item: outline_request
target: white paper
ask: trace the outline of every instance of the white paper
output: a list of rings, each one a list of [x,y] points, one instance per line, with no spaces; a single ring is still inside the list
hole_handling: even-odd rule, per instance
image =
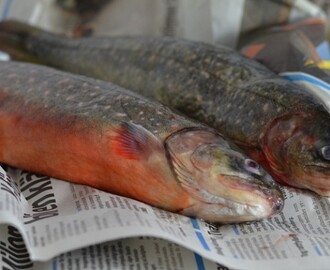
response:
[[[285,200],[285,207],[282,213],[259,222],[225,225],[212,224],[155,208],[140,202],[101,191],[87,186],[77,185],[43,176],[36,175],[16,169],[9,168],[8,175],[2,170],[0,176],[0,223],[3,229],[0,234],[2,248],[6,245],[8,250],[11,245],[9,239],[10,232],[16,227],[25,241],[30,259],[41,269],[71,269],[69,265],[77,269],[83,264],[98,264],[97,269],[157,269],[151,265],[173,269],[217,269],[217,262],[233,269],[291,269],[299,264],[301,269],[327,269],[330,253],[330,199],[320,197],[312,193],[284,188]],[[3,265],[10,259],[6,250],[0,256]],[[16,254],[11,254],[14,259]]]

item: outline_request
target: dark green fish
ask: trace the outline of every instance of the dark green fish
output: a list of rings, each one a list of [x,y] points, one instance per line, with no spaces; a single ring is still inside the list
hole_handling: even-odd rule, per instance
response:
[[[38,65],[13,62],[0,62],[0,162],[24,169],[81,184],[85,184],[107,191],[133,198],[167,210],[216,222],[238,222],[256,220],[278,213],[283,208],[283,199],[280,191],[271,177],[253,160],[249,158],[228,142],[215,130],[176,114],[160,104],[125,90],[110,83],[64,72]]]
[[[45,32],[37,28],[13,21],[0,22],[1,49],[8,52],[15,59],[36,62],[114,82],[127,88],[153,98],[200,121],[212,126],[236,143],[261,164],[280,182],[296,187],[312,190],[322,195],[330,196],[330,116],[317,99],[291,83],[282,79],[261,65],[227,48],[172,38],[132,37],[101,37],[73,39]]]

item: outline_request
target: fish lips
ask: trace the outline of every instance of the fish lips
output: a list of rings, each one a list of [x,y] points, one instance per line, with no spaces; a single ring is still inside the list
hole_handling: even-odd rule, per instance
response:
[[[324,163],[318,162],[311,162],[313,163],[304,164],[303,167],[304,169],[300,172],[301,176],[300,175],[296,176],[300,179],[304,179],[304,181],[300,181],[297,185],[300,185],[301,188],[312,190],[314,192],[322,196],[325,196],[330,197],[330,166],[326,166]]]
[[[281,212],[284,206],[284,197],[278,185],[274,183],[270,175],[262,176],[251,176],[244,178],[242,176],[228,175],[223,174],[219,180],[219,189],[223,190],[221,197],[215,189],[208,188],[209,191],[208,196],[203,196],[203,198],[206,202],[221,203],[224,198],[228,206],[240,205],[246,207],[247,212],[253,213],[260,218],[264,218],[270,216],[275,215]],[[273,185],[269,186],[263,184],[266,176]],[[219,197],[223,198],[217,202],[215,198],[219,198]],[[213,200],[209,199],[213,196]],[[244,215],[243,211],[241,214]]]

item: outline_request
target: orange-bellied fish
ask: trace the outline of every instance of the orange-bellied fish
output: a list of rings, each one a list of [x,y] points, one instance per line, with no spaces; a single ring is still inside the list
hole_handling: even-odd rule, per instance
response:
[[[0,161],[7,164],[34,172],[90,186],[139,200],[167,210],[216,222],[237,222],[261,219],[277,213],[282,209],[284,203],[281,192],[271,177],[253,160],[246,156],[214,130],[203,125],[176,114],[159,104],[109,83],[32,64],[12,62],[1,62],[0,67]]]
[[[14,58],[48,64],[58,68],[110,81],[126,88],[155,99],[189,116],[214,127],[237,144],[262,165],[278,181],[295,187],[313,190],[319,194],[330,196],[330,117],[320,101],[304,90],[281,78],[260,64],[227,48],[202,43],[164,37],[96,37],[73,39],[43,31],[41,29],[14,21],[0,22],[0,48],[10,53]]]

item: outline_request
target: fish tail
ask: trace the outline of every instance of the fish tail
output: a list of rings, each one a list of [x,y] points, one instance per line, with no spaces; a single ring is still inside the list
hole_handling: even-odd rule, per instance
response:
[[[21,22],[12,20],[7,20],[9,21],[4,21],[0,22],[0,51],[4,52],[9,54],[9,55],[12,60],[24,61],[41,62],[38,60],[29,53],[29,46],[28,41],[32,36],[37,35],[42,31],[41,29]]]

